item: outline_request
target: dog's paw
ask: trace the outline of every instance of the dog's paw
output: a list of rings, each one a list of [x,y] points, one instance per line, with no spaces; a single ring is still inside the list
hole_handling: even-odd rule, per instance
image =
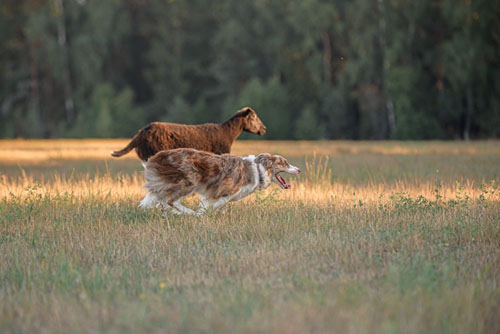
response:
[[[197,217],[200,217],[204,215],[205,213],[204,209],[203,211],[198,210],[200,211],[196,211],[193,215]]]
[[[184,213],[180,211],[175,208],[172,208],[171,211],[173,214],[177,215],[181,215]]]

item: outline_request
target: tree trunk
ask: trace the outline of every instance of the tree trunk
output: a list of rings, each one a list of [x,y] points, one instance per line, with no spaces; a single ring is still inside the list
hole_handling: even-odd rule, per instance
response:
[[[321,36],[323,47],[323,60],[324,78],[326,82],[331,83],[332,83],[332,72],[331,68],[332,56],[332,47],[330,38],[329,34],[326,31],[321,34]]]
[[[474,109],[473,102],[473,95],[472,90],[470,86],[468,86],[466,92],[466,113],[464,129],[463,138],[467,141],[471,140],[470,139],[470,131]]]
[[[38,65],[33,58],[30,53],[31,76],[30,85],[30,108],[32,108],[39,123],[37,124],[39,133],[38,135],[42,135],[44,137],[48,137],[48,133],[45,124],[43,116],[42,109],[40,101],[40,82],[39,78]]]
[[[395,119],[392,101],[387,97],[386,86],[386,78],[390,70],[391,63],[385,53],[387,46],[386,35],[387,37],[386,9],[384,0],[377,0],[377,9],[379,13],[379,30],[378,39],[380,58],[380,74],[379,82],[380,96],[382,100],[380,104],[380,109],[385,115],[381,119],[383,120],[379,126],[378,130],[380,139],[387,139],[392,134],[395,127]]]
[[[64,98],[64,102],[66,121],[69,126],[75,118],[72,81],[71,80],[70,57],[67,42],[66,15],[65,17],[64,0],[54,0],[57,8],[60,12],[60,18],[58,24],[58,42],[61,47],[62,58],[64,63],[63,66],[63,72]]]

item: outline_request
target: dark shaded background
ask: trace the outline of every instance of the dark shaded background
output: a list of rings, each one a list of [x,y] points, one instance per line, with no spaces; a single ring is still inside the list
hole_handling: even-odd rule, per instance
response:
[[[221,122],[244,105],[252,106],[269,128],[265,139],[418,139],[500,138],[500,0],[287,0],[154,1],[138,0],[2,0],[0,7],[0,137],[129,137],[149,121],[167,121],[188,123]]]

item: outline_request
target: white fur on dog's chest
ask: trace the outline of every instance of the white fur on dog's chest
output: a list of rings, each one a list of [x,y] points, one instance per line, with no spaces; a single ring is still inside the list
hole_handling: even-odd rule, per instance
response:
[[[259,188],[261,189],[265,189],[270,186],[271,181],[264,167],[260,164],[257,165],[257,166],[259,173],[259,177],[258,175],[259,181]]]
[[[233,201],[236,201],[241,199],[255,192],[259,186],[259,172],[257,168],[257,164],[253,163],[253,160],[254,156],[250,156],[246,158],[243,159],[252,161],[252,164],[250,165],[251,169],[253,182],[246,185],[242,187],[235,197]]]

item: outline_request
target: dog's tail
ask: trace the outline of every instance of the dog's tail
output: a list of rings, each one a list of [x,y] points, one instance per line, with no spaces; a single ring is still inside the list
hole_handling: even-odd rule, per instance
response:
[[[120,157],[128,153],[137,146],[139,142],[139,138],[140,132],[135,135],[126,147],[118,151],[113,151],[109,153],[114,157]]]

